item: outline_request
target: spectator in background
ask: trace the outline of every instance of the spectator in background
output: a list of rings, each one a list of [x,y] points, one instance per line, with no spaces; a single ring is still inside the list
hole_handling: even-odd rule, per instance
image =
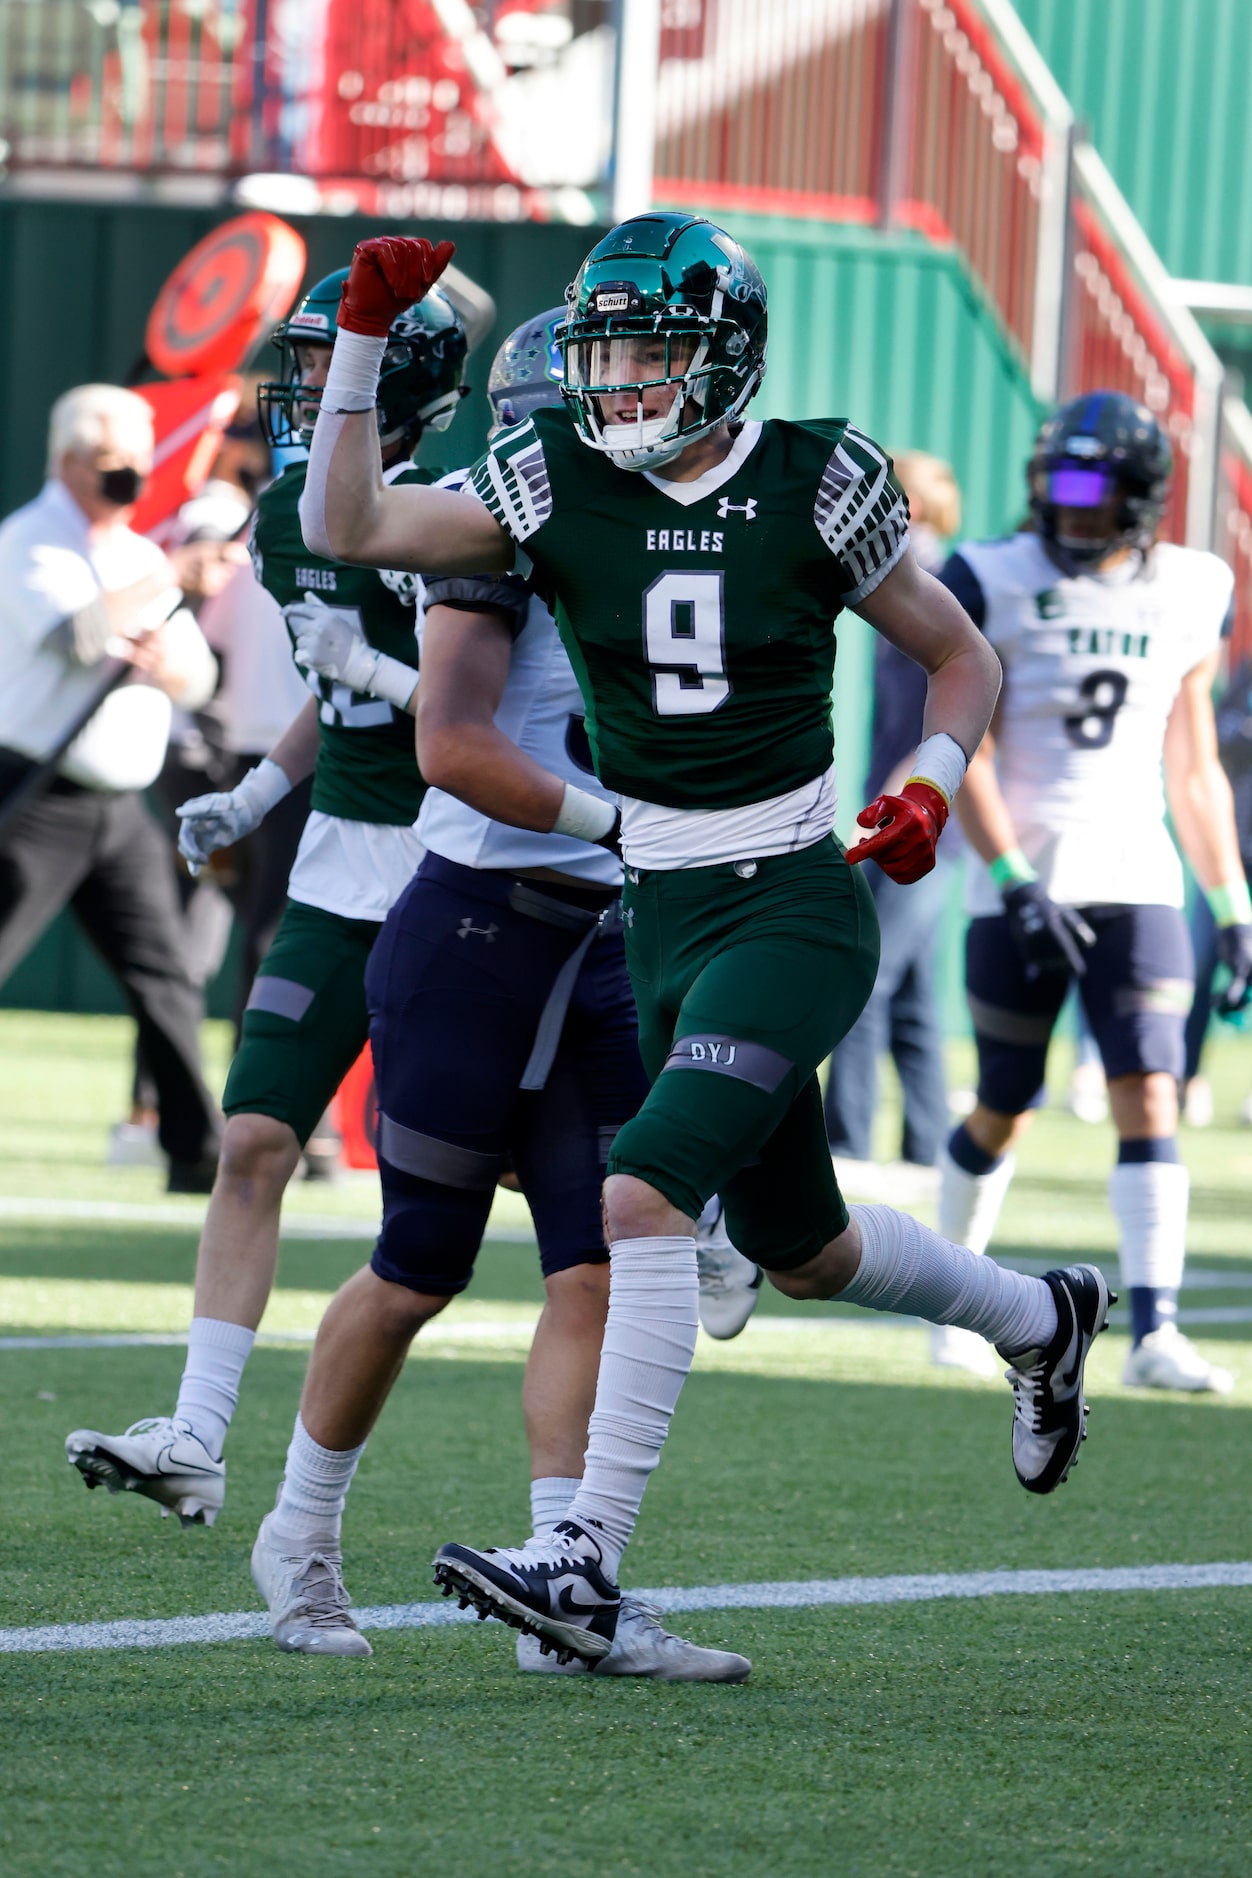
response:
[[[1213,1094],[1201,1070],[1202,1055],[1213,1008],[1212,982],[1218,961],[1217,925],[1205,894],[1195,895],[1190,922],[1196,961],[1196,990],[1186,1028],[1183,1091],[1184,1115],[1191,1126],[1208,1126],[1213,1118]],[[1236,827],[1244,870],[1252,878],[1252,655],[1243,659],[1230,678],[1215,714],[1220,758],[1232,787]],[[1252,1127],[1252,1094],[1240,1107],[1239,1120]]]
[[[878,912],[883,943],[875,988],[861,1016],[830,1059],[825,1108],[828,1137],[833,1157],[869,1162],[880,1056],[890,1050],[900,1079],[904,1108],[901,1160],[929,1170],[936,1164],[948,1122],[941,1040],[935,1009],[935,942],[947,892],[947,870],[942,865],[913,886],[899,886],[871,861],[864,869]],[[924,669],[878,634],[875,641],[874,710],[866,799],[898,790],[921,739],[927,679]],[[946,557],[942,542],[960,527],[960,495],[951,466],[933,456],[911,451],[896,459],[895,469],[910,501],[910,545],[926,571],[937,572]],[[950,853],[955,822],[940,842],[939,856]]]
[[[63,394],[51,410],[47,482],[38,497],[0,524],[0,790],[8,791],[51,751],[98,687],[107,656],[123,658],[134,667],[133,677],[109,693],[62,757],[46,794],[26,804],[0,833],[0,982],[66,905],[121,981],[158,1088],[170,1191],[208,1191],[217,1159],[217,1112],[201,1077],[198,1028],[202,1005],[184,963],[172,843],[143,806],[142,793],[162,768],[174,705],[194,709],[211,696],[218,673],[213,655],[181,598],[216,586],[225,571],[217,544],[188,544],[166,553],[127,526],[153,458],[151,410],[140,397],[116,387],[88,384]]]

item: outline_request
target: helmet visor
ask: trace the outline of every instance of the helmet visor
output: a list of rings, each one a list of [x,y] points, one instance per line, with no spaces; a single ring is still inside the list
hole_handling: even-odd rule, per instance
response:
[[[1109,471],[1103,468],[1068,466],[1047,472],[1046,499],[1054,506],[1068,508],[1098,508],[1117,493],[1117,478]]]

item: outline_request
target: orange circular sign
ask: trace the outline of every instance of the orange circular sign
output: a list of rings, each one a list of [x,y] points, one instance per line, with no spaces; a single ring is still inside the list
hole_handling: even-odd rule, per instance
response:
[[[176,267],[159,294],[147,321],[144,348],[153,367],[172,377],[232,371],[241,366],[265,329],[285,316],[295,299],[305,270],[306,246],[297,232],[279,218],[264,212],[251,212],[221,225],[195,246]]]

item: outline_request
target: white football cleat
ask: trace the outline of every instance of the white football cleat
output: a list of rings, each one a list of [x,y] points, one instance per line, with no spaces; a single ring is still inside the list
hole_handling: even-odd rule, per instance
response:
[[[1131,1349],[1126,1359],[1122,1380],[1126,1387],[1226,1394],[1233,1389],[1234,1378],[1230,1371],[1209,1362],[1173,1322],[1165,1322]]]
[[[1065,1105],[1076,1118],[1087,1124],[1099,1125],[1108,1119],[1109,1103],[1105,1073],[1100,1062],[1079,1062],[1074,1066]]]
[[[167,1169],[168,1158],[160,1146],[155,1124],[128,1122],[115,1123],[111,1128],[105,1156],[106,1166],[118,1168],[130,1168],[134,1167]]]
[[[943,1368],[961,1369],[976,1375],[988,1377],[1001,1375],[1001,1368],[992,1346],[977,1333],[952,1325],[928,1325],[930,1358],[933,1365]]]
[[[174,1511],[184,1527],[199,1523],[211,1527],[224,1503],[225,1462],[214,1458],[186,1420],[160,1416],[139,1421],[118,1437],[85,1428],[72,1432],[65,1441],[67,1460],[81,1473],[88,1488],[104,1485],[110,1493],[134,1492],[156,1501],[164,1518]]]
[[[592,1673],[603,1676],[628,1676],[674,1682],[744,1682],[752,1672],[750,1659],[733,1652],[705,1648],[665,1630],[659,1620],[661,1612],[628,1593],[623,1593],[613,1644],[608,1654],[589,1665],[578,1659],[561,1662],[553,1649],[545,1652],[538,1637],[524,1633],[517,1638],[517,1663],[522,1672],[573,1675]]]
[[[731,1340],[742,1331],[757,1306],[763,1274],[759,1266],[739,1253],[730,1241],[720,1200],[715,1195],[696,1224],[695,1235],[699,1282],[699,1321],[706,1334],[717,1340]]]
[[[1186,1084],[1183,1102],[1183,1116],[1188,1125],[1195,1128],[1204,1128],[1212,1125],[1215,1112],[1214,1099],[1211,1086],[1205,1077],[1197,1075],[1190,1078]]]
[[[345,1657],[370,1657],[373,1651],[351,1617],[339,1553],[315,1550],[303,1552],[272,1537],[272,1512],[261,1523],[251,1557],[251,1572],[255,1584],[270,1613],[273,1638],[278,1648],[286,1652]]]

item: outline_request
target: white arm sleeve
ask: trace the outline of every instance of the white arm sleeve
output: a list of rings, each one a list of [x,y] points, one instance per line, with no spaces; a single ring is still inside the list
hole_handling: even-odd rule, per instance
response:
[[[343,416],[371,411],[376,403],[379,372],[387,340],[341,330],[337,336],[313,434],[305,487],[298,506],[303,537],[310,550],[326,559],[336,559],[328,538],[325,513],[328,467],[344,427]]]
[[[301,530],[306,546],[315,554],[333,562],[336,558],[327,533],[325,510],[326,486],[329,464],[344,423],[343,415],[321,411],[315,425],[305,483],[299,502]]]

